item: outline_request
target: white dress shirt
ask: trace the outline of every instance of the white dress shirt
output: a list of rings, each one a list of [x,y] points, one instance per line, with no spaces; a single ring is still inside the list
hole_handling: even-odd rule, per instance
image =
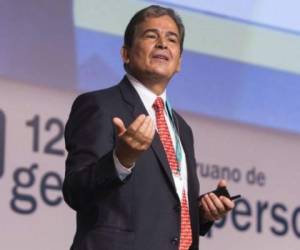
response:
[[[141,99],[149,115],[153,120],[156,126],[156,118],[155,111],[153,107],[153,104],[158,96],[146,87],[131,75],[127,74],[128,79],[137,92]],[[182,197],[183,189],[188,193],[187,178],[187,170],[186,157],[181,143],[180,141],[180,145],[182,153],[182,158],[180,162],[179,161],[180,167],[180,175],[174,174],[172,172],[177,194],[181,201]],[[130,174],[134,166],[129,169],[121,165],[114,152],[114,162],[120,179],[123,180]],[[176,144],[175,133],[169,116],[165,107],[165,117],[167,124],[171,137],[174,149]],[[166,89],[160,96],[163,100],[166,108]]]

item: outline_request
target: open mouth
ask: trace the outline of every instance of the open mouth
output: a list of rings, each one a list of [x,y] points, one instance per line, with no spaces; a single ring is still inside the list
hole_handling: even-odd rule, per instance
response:
[[[154,59],[158,59],[162,60],[169,61],[169,57],[165,55],[159,54],[153,56]]]

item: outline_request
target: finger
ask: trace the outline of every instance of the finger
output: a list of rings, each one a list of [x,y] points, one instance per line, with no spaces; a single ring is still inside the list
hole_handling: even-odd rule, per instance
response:
[[[219,181],[218,186],[219,187],[226,187],[227,186],[227,182],[223,179]]]
[[[152,119],[152,124],[151,137],[150,136],[151,140],[153,140],[156,130],[154,121]]]
[[[205,199],[203,198],[202,197],[201,202],[202,210],[204,214],[204,217],[209,220],[212,221],[216,220],[214,218],[211,214],[209,208]]]
[[[146,150],[151,142],[149,138],[147,137],[146,132],[150,124],[151,120],[150,116],[147,116],[140,127],[139,128],[132,136],[133,136],[133,142],[135,146],[136,147],[140,147],[140,150]]]
[[[235,205],[235,203],[226,197],[225,196],[221,196],[220,199],[222,202],[227,212],[228,211],[229,211],[233,209]]]
[[[219,216],[223,216],[226,212],[227,211],[224,205],[223,206],[223,202],[213,193],[210,193],[209,196],[217,209],[218,213]]]
[[[145,142],[144,146],[146,150],[151,144],[153,140],[155,133],[155,126],[153,120],[151,120],[149,125],[146,131],[145,130],[144,138]]]
[[[152,134],[154,134],[153,131],[154,133],[153,129],[154,131],[154,123],[151,117],[147,128],[144,133],[145,137],[152,139]]]
[[[126,130],[125,126],[123,122],[120,118],[116,117],[113,118],[113,123],[115,126],[117,130],[119,136],[120,136],[126,132]]]
[[[147,129],[148,128],[151,121],[151,120],[150,116],[146,116],[143,122],[139,128],[138,128],[137,132],[142,136],[144,136]]]
[[[206,202],[211,215],[215,220],[218,220],[220,217],[219,213],[217,208],[212,200],[209,195],[205,195],[204,198]]]
[[[140,127],[143,123],[146,117],[144,114],[139,115],[129,126],[128,125],[127,131],[129,135],[134,135],[136,132]]]
[[[142,148],[143,146],[143,150],[144,150],[148,149],[151,144],[153,140],[155,131],[153,119],[152,121],[151,117],[147,128],[145,132],[144,133],[144,139],[143,143],[144,141]]]

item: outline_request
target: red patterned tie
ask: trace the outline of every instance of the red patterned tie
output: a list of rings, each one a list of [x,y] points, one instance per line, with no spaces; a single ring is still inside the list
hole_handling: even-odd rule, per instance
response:
[[[164,111],[164,103],[161,97],[157,97],[153,105],[156,115],[156,120],[158,132],[163,145],[164,149],[166,153],[167,159],[173,174],[178,174],[178,163],[176,158],[176,154],[174,149],[169,131],[165,118]],[[188,205],[185,191],[183,190],[182,198],[181,203],[181,216],[180,241],[179,250],[188,250],[191,245],[192,241],[192,234],[191,229],[189,209]]]

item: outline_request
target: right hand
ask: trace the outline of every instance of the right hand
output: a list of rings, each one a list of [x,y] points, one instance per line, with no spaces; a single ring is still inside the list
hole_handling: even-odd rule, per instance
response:
[[[143,114],[141,114],[126,128],[123,122],[120,118],[116,117],[113,118],[113,122],[118,132],[118,138],[117,145],[115,149],[116,155],[121,164],[125,167],[130,168],[138,158],[140,154],[148,149],[151,144],[154,137],[155,131],[154,123],[150,116],[146,116]]]

